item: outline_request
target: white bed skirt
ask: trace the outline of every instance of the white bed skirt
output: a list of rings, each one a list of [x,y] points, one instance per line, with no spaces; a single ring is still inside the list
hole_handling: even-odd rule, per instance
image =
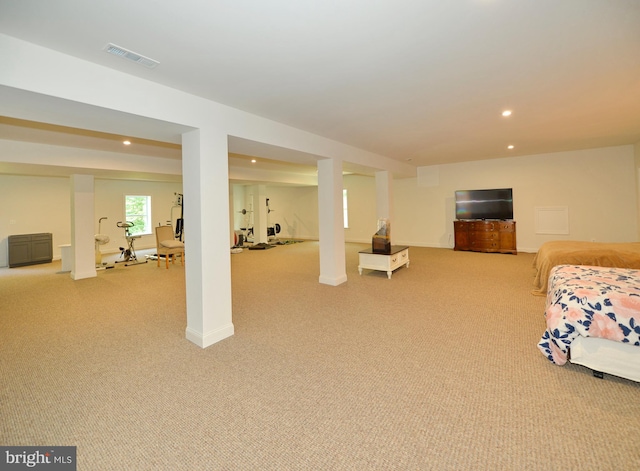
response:
[[[640,382],[640,347],[632,345],[599,338],[578,336],[572,343],[570,349],[570,362],[576,364],[585,366],[593,370]]]

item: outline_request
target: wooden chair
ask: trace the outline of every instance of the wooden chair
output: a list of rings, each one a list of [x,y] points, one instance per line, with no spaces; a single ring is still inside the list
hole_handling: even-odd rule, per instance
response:
[[[171,258],[174,265],[175,261],[175,256],[180,254],[181,258],[181,264],[184,265],[185,252],[184,243],[181,241],[175,239],[172,226],[166,225],[168,226],[160,226],[156,227],[157,257],[157,266],[160,267],[160,256],[164,256],[166,261],[166,268],[169,269],[169,258]]]

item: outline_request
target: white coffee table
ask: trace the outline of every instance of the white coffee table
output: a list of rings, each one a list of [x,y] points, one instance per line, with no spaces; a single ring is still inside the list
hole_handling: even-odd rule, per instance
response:
[[[410,263],[409,256],[409,247],[405,246],[392,246],[389,254],[374,253],[372,249],[363,250],[359,252],[359,260],[358,271],[361,276],[363,269],[368,269],[382,271],[386,272],[389,280],[390,279],[394,270],[404,265],[408,268]]]

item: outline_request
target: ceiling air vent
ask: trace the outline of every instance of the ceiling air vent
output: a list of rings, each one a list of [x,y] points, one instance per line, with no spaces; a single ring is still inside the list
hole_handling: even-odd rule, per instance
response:
[[[159,63],[159,62],[149,58],[126,49],[111,43],[110,43],[105,46],[104,50],[109,53],[140,64],[148,68],[155,68]]]

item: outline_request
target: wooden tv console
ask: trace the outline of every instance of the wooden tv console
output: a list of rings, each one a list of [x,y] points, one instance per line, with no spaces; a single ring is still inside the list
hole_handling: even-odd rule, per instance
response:
[[[455,243],[454,250],[467,251],[488,252],[517,254],[516,243],[516,222],[512,220],[456,220],[454,223],[454,231]]]

